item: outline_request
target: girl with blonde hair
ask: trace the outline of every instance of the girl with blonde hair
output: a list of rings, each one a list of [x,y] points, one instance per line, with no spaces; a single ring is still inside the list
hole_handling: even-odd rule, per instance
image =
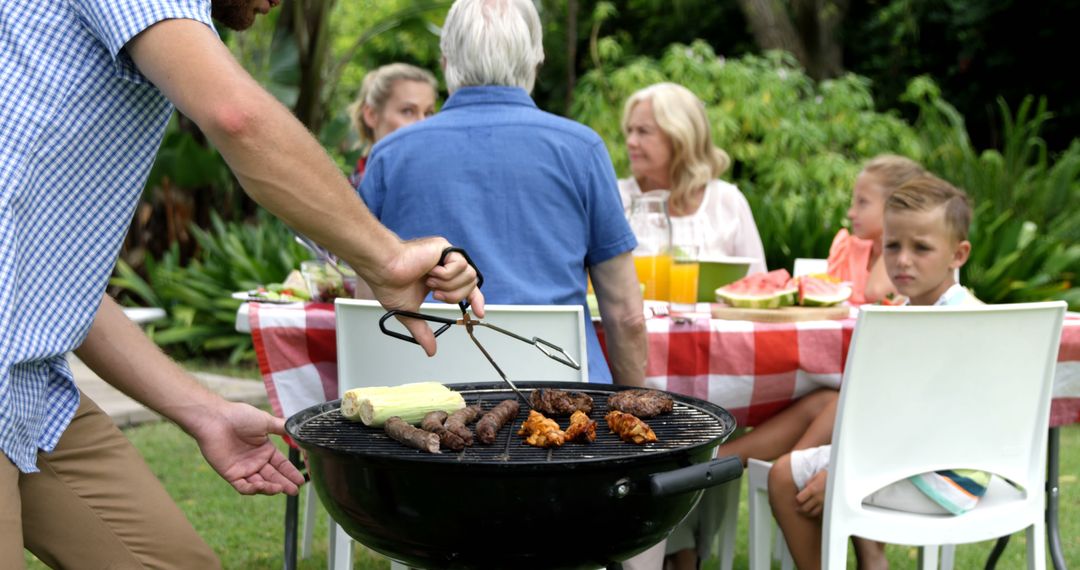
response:
[[[704,103],[684,86],[666,82],[652,85],[634,93],[626,102],[622,123],[631,165],[632,177],[618,181],[625,208],[634,196],[655,191],[669,191],[669,208],[675,245],[695,245],[700,257],[737,256],[754,258],[749,273],[766,271],[764,249],[747,200],[735,186],[718,178],[730,165],[730,157],[713,143]]]
[[[348,109],[348,113],[364,150],[350,179],[355,188],[359,186],[366,166],[367,155],[374,144],[393,131],[431,116],[435,113],[435,103],[438,84],[432,72],[404,63],[394,63],[379,67],[366,75],[356,99]]]
[[[883,301],[896,294],[896,290],[888,277],[881,254],[884,212],[885,204],[892,192],[908,181],[927,173],[925,169],[913,160],[897,155],[883,154],[875,157],[866,163],[856,179],[852,192],[851,204],[847,212],[851,230],[841,228],[832,242],[828,259],[828,274],[837,279],[852,283],[852,294],[848,302],[856,305]]]

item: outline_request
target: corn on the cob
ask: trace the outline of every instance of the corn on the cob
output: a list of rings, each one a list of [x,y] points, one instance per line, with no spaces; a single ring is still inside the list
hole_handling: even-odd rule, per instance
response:
[[[435,411],[451,412],[466,406],[462,395],[436,382],[421,382],[390,387],[368,387],[349,390],[342,397],[341,412],[344,417],[353,421],[360,421],[368,426],[381,427],[390,417],[397,416],[412,425],[419,423],[428,412]]]

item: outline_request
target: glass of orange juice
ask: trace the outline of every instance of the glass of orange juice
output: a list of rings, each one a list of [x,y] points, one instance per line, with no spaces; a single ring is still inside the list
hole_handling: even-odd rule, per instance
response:
[[[639,281],[644,285],[643,297],[647,299],[668,301],[670,297],[670,274],[673,260],[669,254],[649,255],[638,255],[634,254],[634,261]]]
[[[699,272],[699,266],[697,258],[697,246],[680,246],[675,248],[670,269],[670,302],[681,304],[695,304],[697,299],[697,288]]]

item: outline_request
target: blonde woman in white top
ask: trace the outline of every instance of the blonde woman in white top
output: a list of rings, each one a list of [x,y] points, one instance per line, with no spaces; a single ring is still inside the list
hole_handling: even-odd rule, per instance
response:
[[[633,177],[618,181],[624,208],[628,208],[633,196],[656,191],[670,191],[669,204],[674,245],[679,246],[696,246],[699,257],[734,256],[754,258],[748,273],[766,272],[764,249],[747,200],[736,186],[717,178],[730,166],[730,159],[724,151],[714,146],[704,104],[687,88],[671,83],[659,83],[635,92],[626,103],[622,122]],[[663,564],[663,554],[666,550],[669,568],[680,570],[698,568],[698,558],[705,559],[719,525],[721,496],[716,491],[708,491],[698,506],[668,538],[664,547],[659,546],[623,564],[634,570],[659,570]]]
[[[730,159],[724,151],[714,146],[704,104],[689,89],[673,83],[658,83],[638,91],[629,98],[625,106],[622,124],[633,177],[618,181],[624,208],[629,208],[632,196],[659,190],[670,191],[669,208],[675,245],[696,245],[700,257],[735,256],[754,258],[749,273],[766,271],[764,249],[747,200],[736,186],[717,178],[730,166]]]

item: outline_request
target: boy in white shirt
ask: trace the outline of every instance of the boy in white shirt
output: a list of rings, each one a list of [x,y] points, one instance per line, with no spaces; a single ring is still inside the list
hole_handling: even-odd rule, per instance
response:
[[[910,180],[894,192],[886,202],[883,239],[883,258],[890,280],[911,305],[953,306],[980,302],[955,281],[955,270],[966,263],[972,245],[966,240],[972,212],[966,194],[939,178],[927,175]],[[830,446],[794,451],[777,460],[769,476],[770,504],[796,564],[802,570],[819,568],[821,563],[821,517],[824,501]],[[986,489],[991,474],[969,470],[947,470],[918,475],[892,484],[870,495],[864,502],[881,507],[927,514],[960,514],[974,507]],[[883,544],[856,538],[856,552],[861,570],[888,568]]]

